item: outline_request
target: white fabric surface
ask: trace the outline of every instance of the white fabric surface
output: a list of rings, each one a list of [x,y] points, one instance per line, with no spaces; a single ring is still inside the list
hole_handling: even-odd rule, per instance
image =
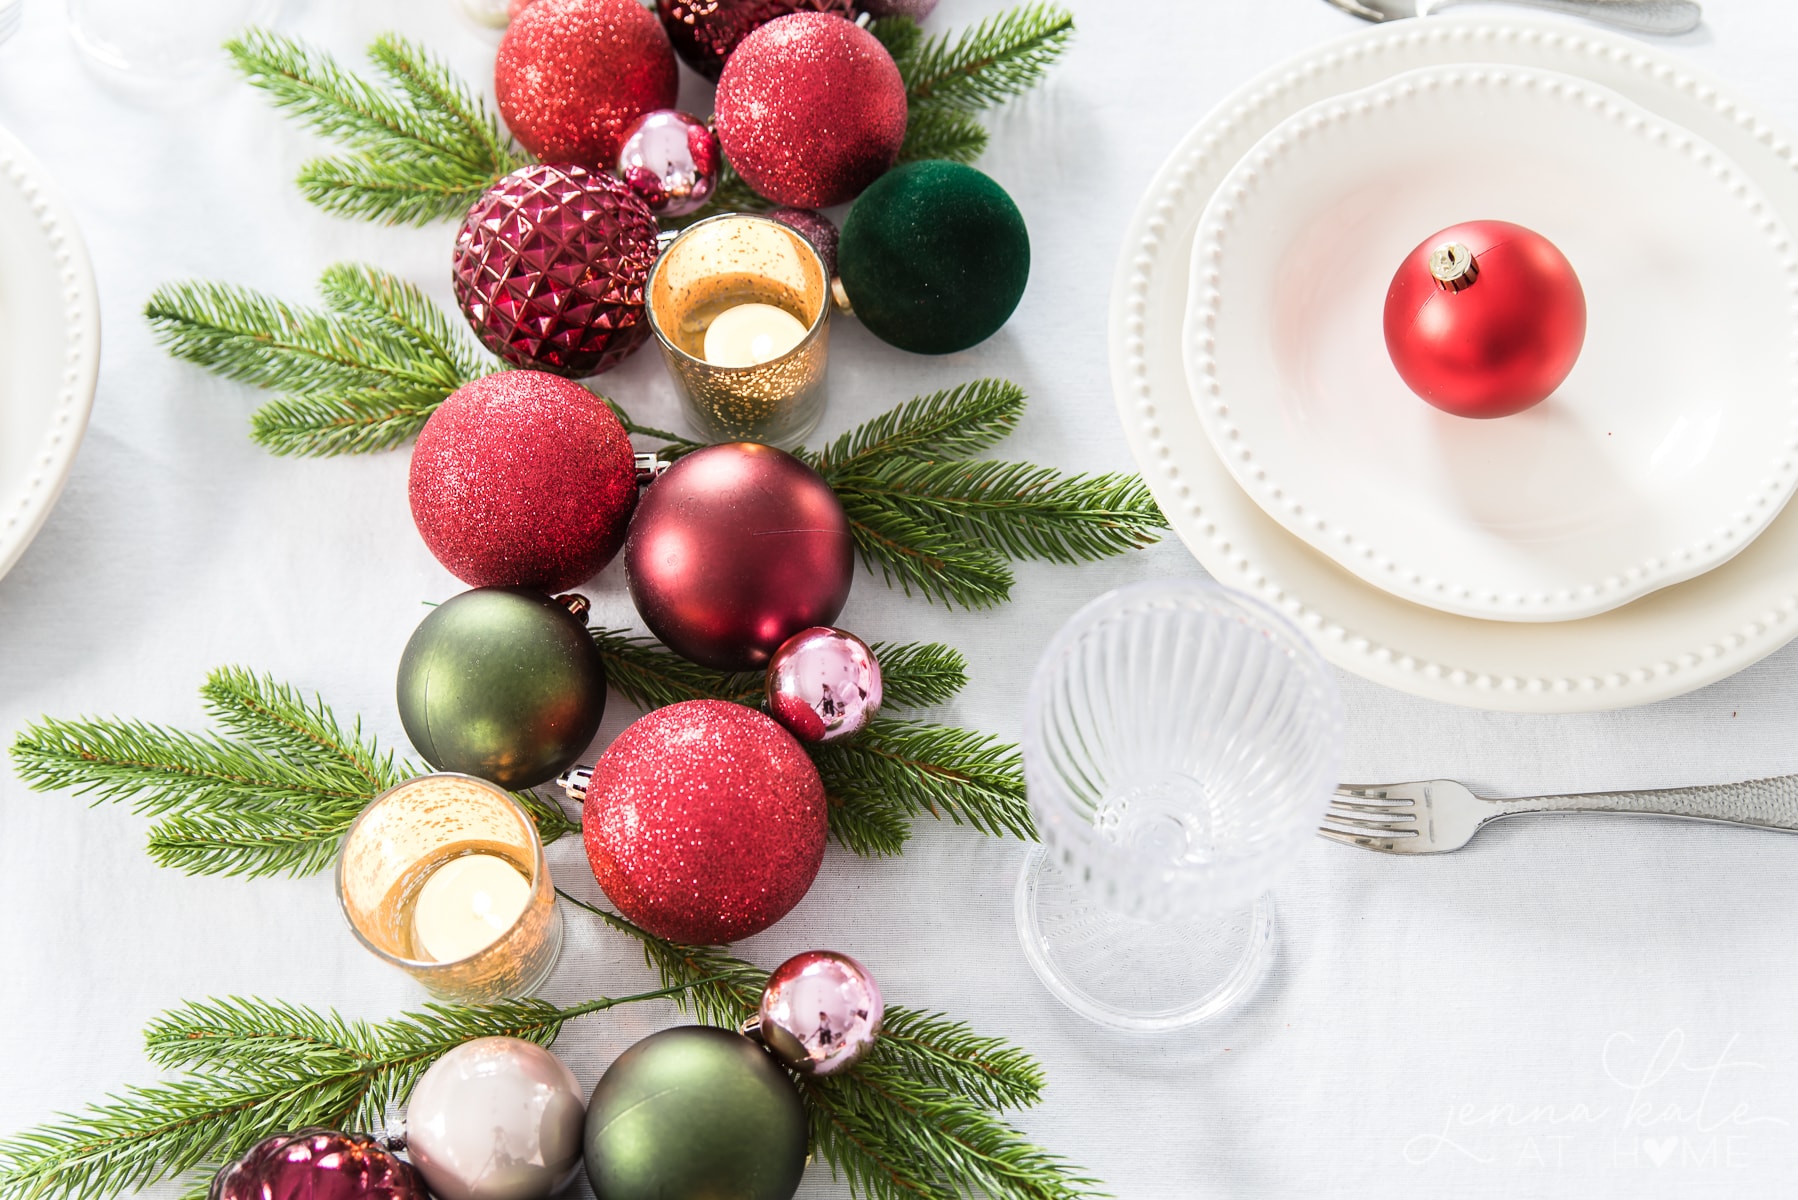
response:
[[[1502,824],[1453,857],[1407,862],[1316,842],[1296,882],[1280,890],[1279,958],[1253,1002],[1218,1027],[1147,1042],[1106,1037],[1059,1008],[1022,961],[1010,904],[1022,847],[950,827],[922,827],[903,859],[864,862],[834,848],[803,906],[741,952],[769,966],[802,947],[835,946],[863,957],[897,1001],[947,1010],[1040,1054],[1050,1079],[1047,1102],[1019,1123],[1129,1200],[1238,1196],[1781,1196],[1790,1194],[1798,1104],[1798,839],[1666,822],[1560,818]],[[0,49],[0,118],[48,164],[88,236],[104,302],[105,355],[93,422],[62,503],[0,591],[0,737],[42,714],[107,713],[198,727],[197,685],[214,664],[244,663],[317,691],[393,745],[405,745],[392,703],[393,665],[425,602],[459,590],[410,528],[403,453],[320,461],[271,458],[245,436],[257,394],[172,361],[153,345],[139,311],[153,286],[182,276],[232,280],[303,300],[328,262],[363,258],[420,281],[448,303],[448,227],[393,232],[321,216],[290,185],[297,164],[320,147],[240,86],[188,107],[148,110],[105,90],[78,63],[55,0],[27,0],[23,33]],[[1034,396],[1030,416],[1002,453],[1076,470],[1131,469],[1108,393],[1103,315],[1120,233],[1140,191],[1175,139],[1220,96],[1278,59],[1359,26],[1315,0],[1084,2],[1076,45],[1046,88],[995,116],[984,168],[1010,189],[1030,221],[1035,259],[1030,289],[1010,326],[981,348],[939,360],[907,356],[842,323],[825,436],[917,393],[989,373],[1018,379]],[[137,1040],[147,1018],[184,998],[250,993],[384,1017],[422,999],[409,981],[374,960],[345,934],[327,881],[192,879],[154,867],[141,850],[144,818],[26,789],[0,774],[0,1130],[13,1131],[152,1075]],[[1346,677],[1352,779],[1452,777],[1501,793],[1667,785],[1798,771],[1798,651],[1789,650],[1713,688],[1646,709],[1579,717],[1505,717],[1426,703]],[[946,718],[1014,738],[1027,677],[1047,631],[1109,585],[1198,570],[1177,544],[1098,566],[1022,565],[1014,605],[990,613],[947,612],[860,579],[842,624],[880,638],[940,638],[968,652],[974,681]],[[1798,20],[1786,0],[1712,0],[1707,28],[1674,44],[1787,124],[1798,127]],[[441,0],[314,0],[290,5],[283,24],[349,57],[389,27],[427,41],[474,79],[486,78],[492,47]],[[552,999],[630,992],[648,981],[634,945],[574,918]],[[586,1085],[624,1045],[675,1018],[661,1005],[585,1019],[558,1047]],[[600,383],[644,418],[671,416],[669,386],[648,352]],[[622,625],[632,617],[616,565],[593,586],[596,621]],[[944,0],[933,25],[959,26],[1000,7],[1000,0]],[[572,840],[551,850],[558,879],[591,886]],[[802,1195],[846,1195],[820,1165]],[[633,715],[616,702],[601,743]]]

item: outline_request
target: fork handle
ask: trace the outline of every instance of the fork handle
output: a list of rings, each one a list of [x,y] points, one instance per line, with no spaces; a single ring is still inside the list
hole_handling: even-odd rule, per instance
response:
[[[1549,812],[1631,813],[1675,817],[1798,832],[1798,776],[1783,776],[1729,784],[1624,792],[1606,792],[1494,801],[1502,816]]]
[[[1576,15],[1636,32],[1665,35],[1682,34],[1696,28],[1702,19],[1702,10],[1691,0],[1507,0],[1515,5]],[[1464,0],[1418,0],[1417,9],[1420,17],[1451,7]]]

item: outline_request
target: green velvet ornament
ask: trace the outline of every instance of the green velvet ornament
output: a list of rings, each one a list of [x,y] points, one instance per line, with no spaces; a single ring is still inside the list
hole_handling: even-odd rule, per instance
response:
[[[765,1050],[738,1033],[714,1027],[686,1026],[655,1033],[631,1046],[608,1069],[595,1088],[588,1107],[584,1143],[586,1170],[597,1200],[790,1200],[799,1186],[807,1152],[807,1121],[803,1105],[790,1078]]]
[[[1030,254],[1028,234],[1021,213],[1004,189],[979,170],[949,161],[919,161],[889,170],[859,196],[843,225],[838,254],[840,277],[856,317],[875,335],[897,347],[917,353],[944,354],[972,347],[1000,329],[1016,308],[1028,279]]]
[[[553,779],[576,760],[596,734],[606,703],[606,678],[603,661],[584,623],[563,604],[539,592],[521,588],[481,588],[463,593],[436,607],[417,628],[402,653],[396,694],[402,723],[415,748],[435,769],[475,775],[510,789],[527,788]]]

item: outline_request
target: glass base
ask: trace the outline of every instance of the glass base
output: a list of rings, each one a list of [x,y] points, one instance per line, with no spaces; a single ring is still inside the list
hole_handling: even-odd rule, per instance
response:
[[[1071,1010],[1100,1025],[1128,1031],[1163,1031],[1214,1019],[1250,993],[1272,956],[1272,902],[1266,895],[1242,910],[1152,921],[1123,915],[1092,901],[1090,892],[1049,860],[1046,850],[1037,846],[1021,871],[1015,895],[1015,917],[1024,954],[1045,986]]]

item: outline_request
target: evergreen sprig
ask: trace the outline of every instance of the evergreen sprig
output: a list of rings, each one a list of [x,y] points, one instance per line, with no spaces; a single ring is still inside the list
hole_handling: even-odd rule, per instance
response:
[[[213,282],[181,282],[160,287],[144,308],[155,336],[171,354],[228,378],[284,393],[254,413],[251,437],[277,454],[326,455],[387,449],[413,436],[445,397],[486,369],[468,341],[418,288],[373,268],[347,262],[327,268],[320,281],[324,310],[296,307],[248,288]]]
[[[573,1018],[639,1001],[676,995],[685,984],[633,996],[601,999],[561,1008],[533,999],[476,1007],[435,1004],[374,1025],[290,1004],[235,998],[187,1005],[159,1017],[146,1031],[147,1054],[160,1065],[185,1069],[171,1081],[129,1088],[83,1111],[0,1141],[0,1198],[26,1200],[54,1196],[72,1200],[100,1200],[232,1160],[268,1134],[314,1126],[379,1132],[387,1109],[404,1101],[420,1074],[443,1053],[475,1037],[509,1036],[549,1045]]]
[[[264,30],[251,30],[226,46],[247,81],[267,92],[274,104],[324,136],[345,145],[346,155],[313,159],[302,167],[297,184],[308,200],[333,213],[397,224],[417,224],[462,215],[497,178],[531,161],[515,147],[480,97],[462,80],[422,48],[391,33],[379,37],[369,49],[369,58],[389,86],[383,89],[344,69],[329,55],[302,42]]]
[[[833,1077],[796,1079],[808,1111],[813,1149],[827,1159],[834,1177],[846,1180],[852,1195],[870,1200],[1079,1200],[1096,1195],[1096,1181],[1076,1173],[1065,1161],[1031,1144],[1001,1118],[1002,1112],[1039,1103],[1043,1087],[1041,1070],[1030,1056],[1000,1039],[980,1036],[963,1024],[941,1015],[889,1004],[882,1036],[869,1057],[850,1071]],[[647,961],[667,986],[681,988],[675,1001],[703,1022],[731,1027],[756,1008],[765,974],[720,948],[686,946],[655,937],[626,919],[564,893],[562,897],[643,944]]]
[[[34,790],[70,790],[99,802],[128,802],[135,812],[159,818],[149,830],[149,852],[156,863],[192,874],[301,876],[328,868],[349,824],[374,795],[424,770],[363,737],[359,721],[344,730],[321,699],[241,668],[225,667],[211,673],[201,691],[204,707],[225,733],[193,733],[139,721],[46,718],[20,732],[11,749],[18,775]],[[557,805],[532,793],[514,793],[534,818],[545,843],[579,829]]]
[[[1072,14],[1053,3],[1028,3],[994,15],[956,34],[937,35],[914,42],[897,62],[907,87],[908,101],[914,110],[937,107],[974,111],[999,105],[1036,85],[1065,49],[1075,29]]]
[[[970,165],[983,154],[988,144],[989,136],[984,126],[970,114],[950,108],[923,108],[910,116],[898,158],[901,163],[923,160],[947,160]]]

